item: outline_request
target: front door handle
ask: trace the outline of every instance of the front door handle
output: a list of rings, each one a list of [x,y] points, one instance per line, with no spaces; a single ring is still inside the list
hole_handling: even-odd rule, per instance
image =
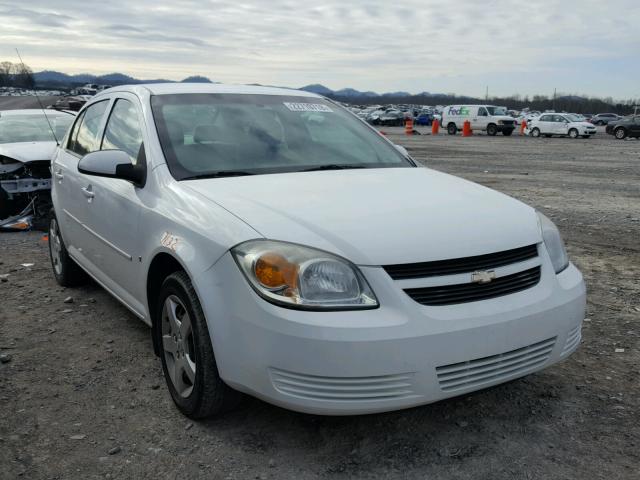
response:
[[[89,199],[91,199],[95,197],[95,193],[91,190],[91,186],[87,186],[89,187],[82,187],[83,194]]]
[[[58,180],[62,180],[64,177],[63,173],[62,175],[62,170],[58,169],[54,174],[55,176]]]

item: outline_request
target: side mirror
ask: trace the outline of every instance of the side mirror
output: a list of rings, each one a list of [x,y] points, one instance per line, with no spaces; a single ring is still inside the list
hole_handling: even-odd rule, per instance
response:
[[[399,145],[395,145],[394,143],[395,148],[404,156],[409,158],[409,154],[405,147]]]
[[[83,174],[110,178],[115,178],[129,181],[138,186],[143,186],[146,180],[146,163],[143,158],[137,165],[132,164],[129,155],[123,151],[119,150],[103,150],[89,153],[80,159],[78,166],[78,171]]]

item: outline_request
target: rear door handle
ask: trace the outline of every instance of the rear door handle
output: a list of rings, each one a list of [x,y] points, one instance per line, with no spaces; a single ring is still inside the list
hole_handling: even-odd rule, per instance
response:
[[[83,194],[88,198],[91,199],[95,197],[95,193],[91,190],[91,186],[87,186],[89,187],[82,187]]]

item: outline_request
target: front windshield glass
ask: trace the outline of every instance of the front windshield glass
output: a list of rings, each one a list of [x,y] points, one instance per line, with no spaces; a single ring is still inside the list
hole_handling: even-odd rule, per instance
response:
[[[568,114],[564,116],[572,122],[580,122],[584,120],[584,117],[580,115],[574,114]]]
[[[500,107],[488,106],[486,107],[491,116],[506,115],[507,115],[507,111],[505,107]]]
[[[212,176],[276,173],[328,168],[358,168],[413,167],[411,163],[383,138],[346,110],[324,99],[309,97],[233,94],[174,94],[153,96],[151,102],[154,117],[162,148],[172,175],[179,180]]]
[[[0,115],[0,144],[25,142],[53,141],[62,139],[74,118],[72,114],[57,114],[53,115],[48,113],[46,119],[44,113],[40,114],[10,114]],[[52,128],[55,133],[55,139],[51,130]],[[51,127],[47,122],[48,117]]]

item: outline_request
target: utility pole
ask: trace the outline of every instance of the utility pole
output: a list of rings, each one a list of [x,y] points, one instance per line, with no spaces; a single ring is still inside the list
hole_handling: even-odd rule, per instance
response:
[[[488,84],[486,87],[485,101],[488,102]]]
[[[556,93],[556,88],[554,88],[553,100],[552,109],[555,113],[555,109]]]

